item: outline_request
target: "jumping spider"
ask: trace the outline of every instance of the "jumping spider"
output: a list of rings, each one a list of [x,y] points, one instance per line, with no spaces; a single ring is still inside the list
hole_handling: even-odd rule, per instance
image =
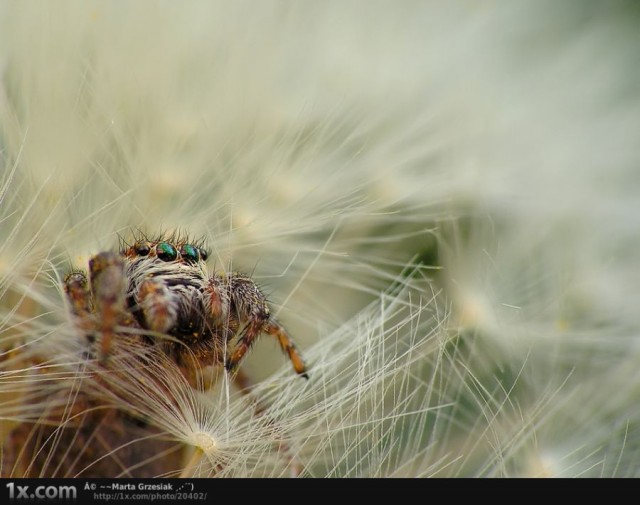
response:
[[[77,325],[91,340],[100,337],[102,358],[107,358],[116,327],[123,326],[141,329],[149,343],[160,342],[165,352],[184,370],[194,364],[200,367],[223,365],[230,371],[234,371],[257,338],[264,333],[276,338],[283,352],[287,354],[296,373],[308,379],[305,363],[283,326],[273,317],[264,295],[249,276],[238,272],[208,274],[205,263],[209,253],[199,244],[190,243],[187,237],[174,236],[151,239],[141,237],[132,245],[123,243],[119,253],[103,252],[96,255],[89,261],[90,286],[84,273],[75,271],[67,275],[64,281],[65,290]]]

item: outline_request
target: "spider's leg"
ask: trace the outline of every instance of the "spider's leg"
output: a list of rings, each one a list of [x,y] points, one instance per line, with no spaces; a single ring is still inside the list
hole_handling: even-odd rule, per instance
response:
[[[264,321],[262,320],[254,320],[246,325],[242,331],[238,340],[235,346],[231,351],[231,356],[226,360],[225,367],[230,371],[234,371],[246,354],[256,339],[261,334]]]
[[[64,279],[64,289],[69,305],[73,323],[81,332],[86,338],[91,345],[95,340],[97,331],[95,318],[93,312],[93,304],[91,292],[89,290],[87,277],[83,272],[73,271],[66,275]]]
[[[264,332],[277,338],[281,348],[288,356],[291,361],[296,372],[303,377],[308,378],[304,362],[286,331],[277,321],[270,316],[270,311],[265,297],[250,277],[243,274],[234,273],[230,276],[229,283],[230,298],[240,321],[247,322],[231,355],[226,363],[227,369],[232,370],[237,366],[259,335]]]
[[[225,363],[227,370],[234,371],[261,333],[264,325],[269,320],[269,309],[265,297],[250,277],[234,271],[226,276],[219,276],[221,284],[225,285],[230,303],[229,315],[227,319],[238,327],[244,324],[239,337],[234,347],[230,350],[230,354]]]
[[[81,317],[92,312],[92,306],[90,293],[88,287],[88,282],[86,276],[83,272],[73,271],[65,276],[64,281],[64,289],[70,304],[71,312],[76,316],[80,316]]]
[[[266,324],[263,329],[264,332],[276,338],[283,352],[287,354],[295,370],[298,374],[308,380],[307,368],[303,359],[292,340],[289,336],[287,332],[275,319],[271,318]]]
[[[114,330],[119,318],[125,312],[125,290],[124,263],[118,254],[110,252],[104,252],[92,257],[89,263],[92,295],[95,301],[98,319],[98,328],[102,333],[101,347],[103,360],[107,357],[109,353]]]

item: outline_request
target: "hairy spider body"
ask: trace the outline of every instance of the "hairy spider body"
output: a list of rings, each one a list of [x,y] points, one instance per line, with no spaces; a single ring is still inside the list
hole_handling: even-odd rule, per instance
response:
[[[118,254],[107,252],[96,254],[89,262],[90,286],[83,272],[71,272],[65,279],[65,290],[78,326],[93,340],[97,335],[101,340],[102,357],[107,359],[115,328],[119,325],[142,329],[146,339],[152,343],[159,342],[165,351],[183,368],[188,368],[195,361],[196,366],[224,365],[230,371],[235,370],[258,337],[264,333],[275,337],[299,375],[308,379],[306,365],[283,326],[272,315],[265,296],[249,276],[237,272],[208,274],[205,262],[208,254],[203,248],[179,237],[160,237],[153,240],[141,239],[130,245],[123,246]]]

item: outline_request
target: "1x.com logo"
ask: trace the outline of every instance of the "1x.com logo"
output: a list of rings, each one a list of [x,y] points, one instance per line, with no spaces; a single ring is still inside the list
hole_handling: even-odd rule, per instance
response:
[[[77,498],[77,491],[76,486],[52,485],[45,486],[43,485],[32,487],[28,485],[16,485],[13,481],[6,484],[9,494],[9,499],[64,499],[69,500]]]

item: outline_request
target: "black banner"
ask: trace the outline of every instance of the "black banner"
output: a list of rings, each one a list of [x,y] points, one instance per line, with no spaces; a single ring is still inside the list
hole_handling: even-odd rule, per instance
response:
[[[4,505],[33,502],[98,503],[121,503],[125,502],[152,503],[193,503],[238,502],[245,503],[255,499],[262,501],[276,501],[297,504],[321,502],[334,503],[337,497],[342,497],[342,501],[350,501],[349,496],[357,497],[356,502],[398,501],[398,496],[403,496],[406,501],[442,501],[438,492],[449,492],[449,497],[480,493],[495,503],[512,503],[518,491],[524,491],[527,498],[538,497],[542,499],[558,492],[571,492],[572,498],[584,493],[593,498],[600,491],[611,493],[614,487],[619,490],[623,482],[618,480],[566,479],[307,479],[217,479],[213,478],[173,479],[39,479],[32,478],[22,479],[1,478],[0,483],[0,503]],[[625,483],[636,487],[637,481],[629,480]]]

